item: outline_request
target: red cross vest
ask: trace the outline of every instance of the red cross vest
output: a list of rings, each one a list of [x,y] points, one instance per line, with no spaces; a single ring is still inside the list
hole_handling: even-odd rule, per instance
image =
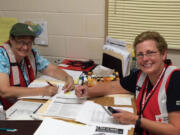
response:
[[[2,47],[4,48],[8,56],[10,65],[10,73],[9,77],[10,81],[10,86],[16,86],[27,87],[27,85],[22,72],[21,69],[20,65],[17,63],[13,52],[12,51],[9,44],[4,44],[4,45],[0,47]],[[28,77],[29,83],[33,81],[35,79],[36,73],[35,57],[33,51],[31,51],[29,55],[24,58],[24,63],[26,72]],[[0,99],[5,109],[7,109],[17,100],[14,98],[4,98],[0,97]]]
[[[169,84],[169,80],[172,74],[177,68],[178,67],[172,66],[168,66],[167,69],[166,69],[163,77],[158,84],[153,94],[148,101],[146,106],[145,107],[144,111],[142,113],[141,117],[147,118],[147,119],[160,122],[163,123],[168,123],[168,115],[166,102],[167,98],[166,94],[168,85]],[[140,107],[142,100],[140,99],[144,97],[141,97],[144,95],[143,92],[144,91],[147,84],[148,79],[146,74],[142,72],[140,72],[137,80],[136,89],[140,89],[138,90],[136,90],[136,101],[138,114],[140,114]],[[147,135],[147,131],[144,130],[143,133],[143,135]],[[149,133],[149,135],[153,135],[151,134]]]

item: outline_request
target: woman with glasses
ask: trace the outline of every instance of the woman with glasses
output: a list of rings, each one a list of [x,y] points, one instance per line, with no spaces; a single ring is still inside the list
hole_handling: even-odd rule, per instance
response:
[[[36,78],[37,72],[40,72],[44,74],[48,75],[57,79],[62,80],[66,82],[63,88],[66,92],[66,90],[70,90],[74,88],[74,85],[72,77],[67,74],[67,73],[60,69],[56,66],[52,64],[47,60],[41,56],[39,54],[36,49],[33,48],[33,44],[36,37],[36,32],[34,28],[29,25],[22,23],[17,23],[11,28],[10,33],[9,40],[4,44],[0,47],[0,100],[2,104],[3,104],[5,109],[7,109],[16,101],[18,97],[25,96],[36,96],[40,95],[47,96],[52,96],[56,94],[58,89],[56,86],[49,85],[45,87],[39,88],[27,88],[28,85]]]
[[[136,97],[137,110],[138,114],[137,115],[123,110],[117,110],[121,113],[114,113],[113,116],[116,121],[122,124],[135,124],[135,130],[137,134],[144,135],[180,135],[180,69],[174,66],[172,66],[171,61],[167,59],[167,44],[165,40],[159,33],[151,31],[147,31],[140,34],[135,38],[134,45],[134,49],[136,56],[139,71],[132,72],[129,76],[120,79],[120,84],[118,81],[114,82],[104,83],[100,83],[93,87],[89,88],[85,86],[80,86],[76,87],[76,95],[80,97],[83,96],[95,97],[96,96],[102,96],[112,94],[120,94],[133,93]]]

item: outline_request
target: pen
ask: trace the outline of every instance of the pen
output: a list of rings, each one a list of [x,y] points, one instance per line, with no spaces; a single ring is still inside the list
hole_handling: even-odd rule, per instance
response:
[[[16,132],[17,130],[18,129],[8,128],[0,128],[0,131],[12,132]]]
[[[9,117],[13,115],[17,110],[17,109],[13,110],[9,115]]]
[[[108,106],[108,110],[112,113],[119,113],[121,112],[115,109],[110,106]]]
[[[38,108],[33,112],[33,114],[37,112],[43,104],[40,104]]]
[[[101,105],[104,110],[106,111],[109,116],[113,116],[112,115],[111,111],[110,113],[109,110],[104,107],[106,106]]]
[[[84,84],[84,76],[82,76],[81,79],[82,80],[81,85],[82,87]],[[82,95],[86,92],[84,91],[86,90],[82,89]]]
[[[55,86],[53,84],[48,81],[45,81],[51,86]]]
[[[82,80],[81,85],[84,85],[84,76],[82,76],[81,79]]]

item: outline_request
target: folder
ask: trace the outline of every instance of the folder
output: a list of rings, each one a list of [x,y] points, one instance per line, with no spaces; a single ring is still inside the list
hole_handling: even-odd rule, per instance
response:
[[[114,69],[115,71],[119,73],[120,78],[129,75],[130,71],[131,57],[125,58],[124,57],[121,53],[118,53],[110,49],[109,50],[104,48],[103,51],[103,56],[102,65],[109,68]]]

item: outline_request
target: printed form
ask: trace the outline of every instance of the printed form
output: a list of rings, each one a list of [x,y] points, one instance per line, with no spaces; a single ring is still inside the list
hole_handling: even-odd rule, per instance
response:
[[[75,119],[77,116],[79,112],[82,108],[84,103],[86,100],[86,98],[80,98],[74,97],[73,99],[73,96],[61,97],[60,93],[59,95],[58,93],[56,96],[52,98],[52,100],[47,109],[42,115],[54,117],[57,117],[71,119],[75,120]]]
[[[58,94],[61,94],[61,96],[72,96],[74,99],[75,95],[75,92],[73,91],[66,93],[65,94],[63,90],[62,89],[63,85],[64,87],[64,82],[60,80],[58,80],[52,77],[46,75],[42,75],[42,76],[33,81],[28,87],[30,88],[39,87],[44,87],[48,85],[50,85],[46,82],[48,81],[54,85],[56,85],[58,88]],[[74,78],[72,79],[75,80],[79,79],[79,77],[82,73],[82,71],[78,71],[68,70],[62,69],[65,71]],[[43,99],[47,100],[51,98],[50,96],[28,96],[26,97],[22,97],[19,99]]]
[[[33,120],[30,116],[38,110],[43,104],[41,103],[36,102],[24,101],[20,100],[18,101],[6,111],[7,119],[10,120],[25,120],[23,119]]]
[[[115,122],[112,116],[109,116],[107,112],[102,108],[102,106],[93,102],[85,102],[82,109],[81,110],[78,114],[77,119],[76,117],[76,121],[77,121],[90,125],[103,126],[108,127],[112,127],[126,129],[134,128],[134,125],[123,125]],[[113,108],[121,109],[131,112],[133,112],[133,108],[129,107],[115,107]]]

